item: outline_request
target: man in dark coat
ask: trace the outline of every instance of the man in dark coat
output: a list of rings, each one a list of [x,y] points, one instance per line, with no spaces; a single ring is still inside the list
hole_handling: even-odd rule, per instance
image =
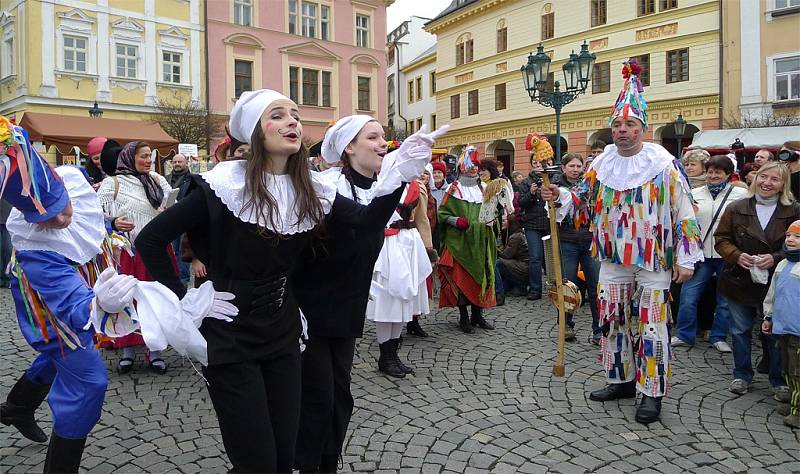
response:
[[[537,300],[542,298],[542,270],[544,255],[543,237],[549,235],[549,221],[545,207],[545,202],[540,198],[539,189],[543,181],[536,173],[536,167],[541,168],[541,164],[533,158],[532,153],[531,164],[534,168],[529,175],[519,186],[520,221],[526,234],[529,255],[528,264],[529,285],[528,300]]]

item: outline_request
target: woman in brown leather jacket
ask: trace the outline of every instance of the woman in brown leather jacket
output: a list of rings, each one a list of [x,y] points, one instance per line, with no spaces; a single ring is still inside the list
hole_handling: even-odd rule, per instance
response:
[[[789,170],[785,165],[775,162],[770,162],[760,168],[750,188],[753,197],[739,200],[729,205],[724,212],[714,236],[715,248],[725,261],[725,267],[720,278],[719,291],[727,298],[730,308],[734,363],[733,380],[730,386],[730,391],[737,394],[745,394],[749,390],[753,377],[751,354],[751,342],[754,317],[768,290],[769,279],[763,284],[755,283],[751,276],[751,268],[768,270],[770,279],[777,263],[784,258],[783,247],[786,230],[791,223],[800,217],[800,205],[794,199],[789,188]],[[768,347],[771,362],[769,374],[769,380],[776,398],[788,390],[783,380],[780,361],[774,341],[770,335]]]

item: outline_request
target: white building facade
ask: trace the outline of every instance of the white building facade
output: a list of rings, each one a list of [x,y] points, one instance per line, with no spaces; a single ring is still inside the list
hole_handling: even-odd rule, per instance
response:
[[[433,127],[436,123],[436,103],[435,99],[436,85],[435,75],[436,55],[436,37],[424,31],[423,26],[429,19],[413,16],[387,35],[387,45],[388,65],[387,69],[388,119],[388,126],[402,133],[414,133],[424,122]]]

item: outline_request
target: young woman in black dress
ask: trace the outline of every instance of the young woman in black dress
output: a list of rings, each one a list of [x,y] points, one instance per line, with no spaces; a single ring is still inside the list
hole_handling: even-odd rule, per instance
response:
[[[365,207],[337,194],[335,187],[318,174],[310,172],[301,142],[303,129],[296,103],[278,93],[267,89],[243,93],[233,109],[229,125],[232,137],[251,145],[251,159],[222,162],[193,182],[195,187],[184,199],[158,216],[140,234],[135,244],[152,275],[180,296],[186,289],[176,276],[165,250],[167,244],[186,231],[195,254],[207,264],[208,276],[217,290],[233,292],[240,316],[232,323],[205,321],[200,329],[208,343],[209,364],[203,371],[220,426],[224,445],[235,472],[288,472],[292,471],[300,408],[300,352],[301,318],[293,288],[292,273],[312,239],[313,230],[325,220],[347,223],[355,228],[382,229],[402,194],[404,177],[424,167],[431,145],[422,142],[408,147],[402,160],[389,173],[378,198]]]

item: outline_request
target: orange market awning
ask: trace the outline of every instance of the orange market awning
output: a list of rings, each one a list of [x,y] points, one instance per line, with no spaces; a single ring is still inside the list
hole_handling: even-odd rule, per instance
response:
[[[147,142],[162,155],[168,155],[173,151],[177,152],[178,141],[167,134],[156,122],[144,121],[68,116],[35,112],[26,112],[19,124],[28,131],[31,141],[41,141],[46,146],[54,146],[63,154],[71,153],[74,146],[78,146],[85,154],[88,141],[97,136],[101,136],[116,140],[123,145],[132,141],[139,140]]]

